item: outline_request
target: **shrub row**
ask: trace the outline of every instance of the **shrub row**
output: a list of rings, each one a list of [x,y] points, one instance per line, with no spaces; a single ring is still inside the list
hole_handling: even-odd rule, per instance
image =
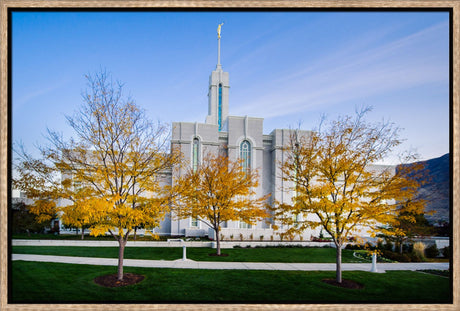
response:
[[[424,251],[417,249],[417,251],[414,250],[414,244],[403,245],[403,253],[401,254],[398,252],[393,251],[393,247],[392,243],[386,243],[388,244],[379,243],[376,247],[368,243],[364,245],[348,244],[345,249],[356,250],[379,250],[383,257],[394,261],[405,262],[419,262],[424,261],[424,257],[431,258],[436,258],[441,254],[446,258],[450,258],[450,247],[446,247],[440,250],[437,247],[435,243],[425,248]]]
[[[243,246],[238,245],[234,245],[233,248],[318,248],[318,246],[312,246],[296,244],[288,244],[284,245],[257,245],[253,247],[251,245]],[[332,248],[332,246],[328,245],[323,245],[325,246],[321,246],[321,248]]]

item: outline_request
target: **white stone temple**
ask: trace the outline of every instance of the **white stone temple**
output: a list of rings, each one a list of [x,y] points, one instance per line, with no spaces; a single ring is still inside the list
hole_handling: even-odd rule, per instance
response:
[[[208,89],[208,113],[204,123],[194,122],[172,122],[172,139],[171,144],[173,148],[179,148],[187,162],[192,166],[198,166],[204,154],[208,152],[226,152],[230,160],[244,159],[243,163],[244,169],[257,170],[259,177],[259,185],[256,191],[258,196],[272,195],[268,203],[276,201],[290,203],[292,196],[291,186],[282,180],[279,165],[284,156],[282,148],[289,141],[292,130],[284,129],[275,129],[269,134],[263,134],[263,118],[244,116],[229,116],[229,94],[230,86],[229,73],[224,71],[220,62],[220,24],[218,30],[218,53],[216,69],[211,72]],[[261,239],[268,240],[279,233],[273,232],[270,221],[264,220],[252,225],[238,221],[231,221],[222,225],[222,233],[227,239],[232,235],[238,240],[241,233],[246,238]],[[169,217],[162,222],[160,229],[156,227],[155,232],[166,235],[179,236],[197,236],[212,235],[213,231],[209,230],[208,226],[197,219],[174,220],[174,217]],[[303,239],[309,240],[312,232],[305,232]],[[297,131],[301,135],[308,135],[308,131]],[[171,173],[171,181],[173,178],[175,173]]]

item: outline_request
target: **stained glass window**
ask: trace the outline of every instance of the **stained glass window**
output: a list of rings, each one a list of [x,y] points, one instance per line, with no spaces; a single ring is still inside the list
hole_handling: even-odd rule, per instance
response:
[[[299,143],[295,143],[295,149],[294,168],[294,198],[298,196],[298,189],[299,185],[298,181],[299,175],[298,177],[299,167]]]
[[[193,150],[192,159],[193,167],[193,171],[196,171],[198,167],[199,163],[199,140],[198,138],[194,138],[193,141]]]
[[[291,216],[293,217],[292,218],[294,227],[298,227],[301,220],[301,215],[299,214],[295,214]]]
[[[219,84],[218,95],[218,121],[219,131],[221,131],[222,127],[222,84]]]
[[[248,173],[250,172],[251,166],[251,145],[249,141],[245,140],[241,143],[240,148],[240,157],[242,160],[242,166],[244,171]]]

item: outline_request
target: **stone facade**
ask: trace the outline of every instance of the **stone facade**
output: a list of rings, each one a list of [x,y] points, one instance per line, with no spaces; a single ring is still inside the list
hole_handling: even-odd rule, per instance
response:
[[[193,166],[195,162],[199,163],[205,154],[212,153],[225,152],[232,161],[238,160],[242,155],[243,149],[249,156],[248,164],[251,170],[257,170],[259,177],[259,184],[255,194],[260,197],[271,194],[269,201],[271,203],[275,200],[279,202],[291,202],[292,194],[289,184],[282,180],[279,163],[283,161],[285,156],[282,148],[289,140],[293,130],[285,129],[275,129],[269,134],[263,134],[263,118],[243,116],[229,116],[229,73],[222,70],[222,66],[219,63],[211,74],[209,80],[208,105],[208,114],[204,123],[194,122],[173,122],[171,146],[178,149],[183,155],[187,165]],[[222,234],[227,240],[231,237],[235,239],[251,239],[262,240],[279,239],[279,233],[272,230],[272,225],[269,220],[263,220],[252,226],[236,221],[230,221],[222,226]],[[177,220],[171,215],[154,231],[162,235],[183,236],[189,237],[196,236],[207,236],[214,238],[214,232],[202,222],[190,219]],[[173,168],[170,183],[182,172]],[[310,239],[313,232],[305,232],[303,239]],[[298,135],[309,135],[309,131],[298,131]]]

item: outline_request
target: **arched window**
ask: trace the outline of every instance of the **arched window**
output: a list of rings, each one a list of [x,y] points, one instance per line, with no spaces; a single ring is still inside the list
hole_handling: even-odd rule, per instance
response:
[[[218,126],[220,132],[222,128],[222,84],[220,83],[218,87]]]
[[[243,170],[247,173],[249,173],[251,168],[251,145],[249,141],[245,140],[241,143],[240,148],[240,157],[242,160],[242,166]]]
[[[196,172],[198,168],[200,159],[199,154],[200,156],[200,149],[199,140],[196,136],[193,140],[192,153],[192,168],[194,172]],[[191,227],[198,227],[199,225],[198,221],[198,217],[194,216],[192,216],[191,219]]]
[[[292,216],[293,226],[296,227],[298,227],[300,222],[302,221],[302,217],[301,214],[295,214],[293,215]]]
[[[194,173],[197,169],[199,164],[199,140],[198,138],[194,138],[193,141],[192,160],[192,165]]]
[[[294,146],[294,157],[293,161],[294,167],[294,197],[295,199],[298,195],[299,187],[299,181],[300,175],[299,177],[300,161],[300,155],[299,150],[300,146],[298,142],[296,142]],[[296,134],[297,136],[297,131]]]
[[[294,197],[295,199],[298,195],[298,185],[299,187],[298,178],[298,167],[297,162],[294,162]]]

